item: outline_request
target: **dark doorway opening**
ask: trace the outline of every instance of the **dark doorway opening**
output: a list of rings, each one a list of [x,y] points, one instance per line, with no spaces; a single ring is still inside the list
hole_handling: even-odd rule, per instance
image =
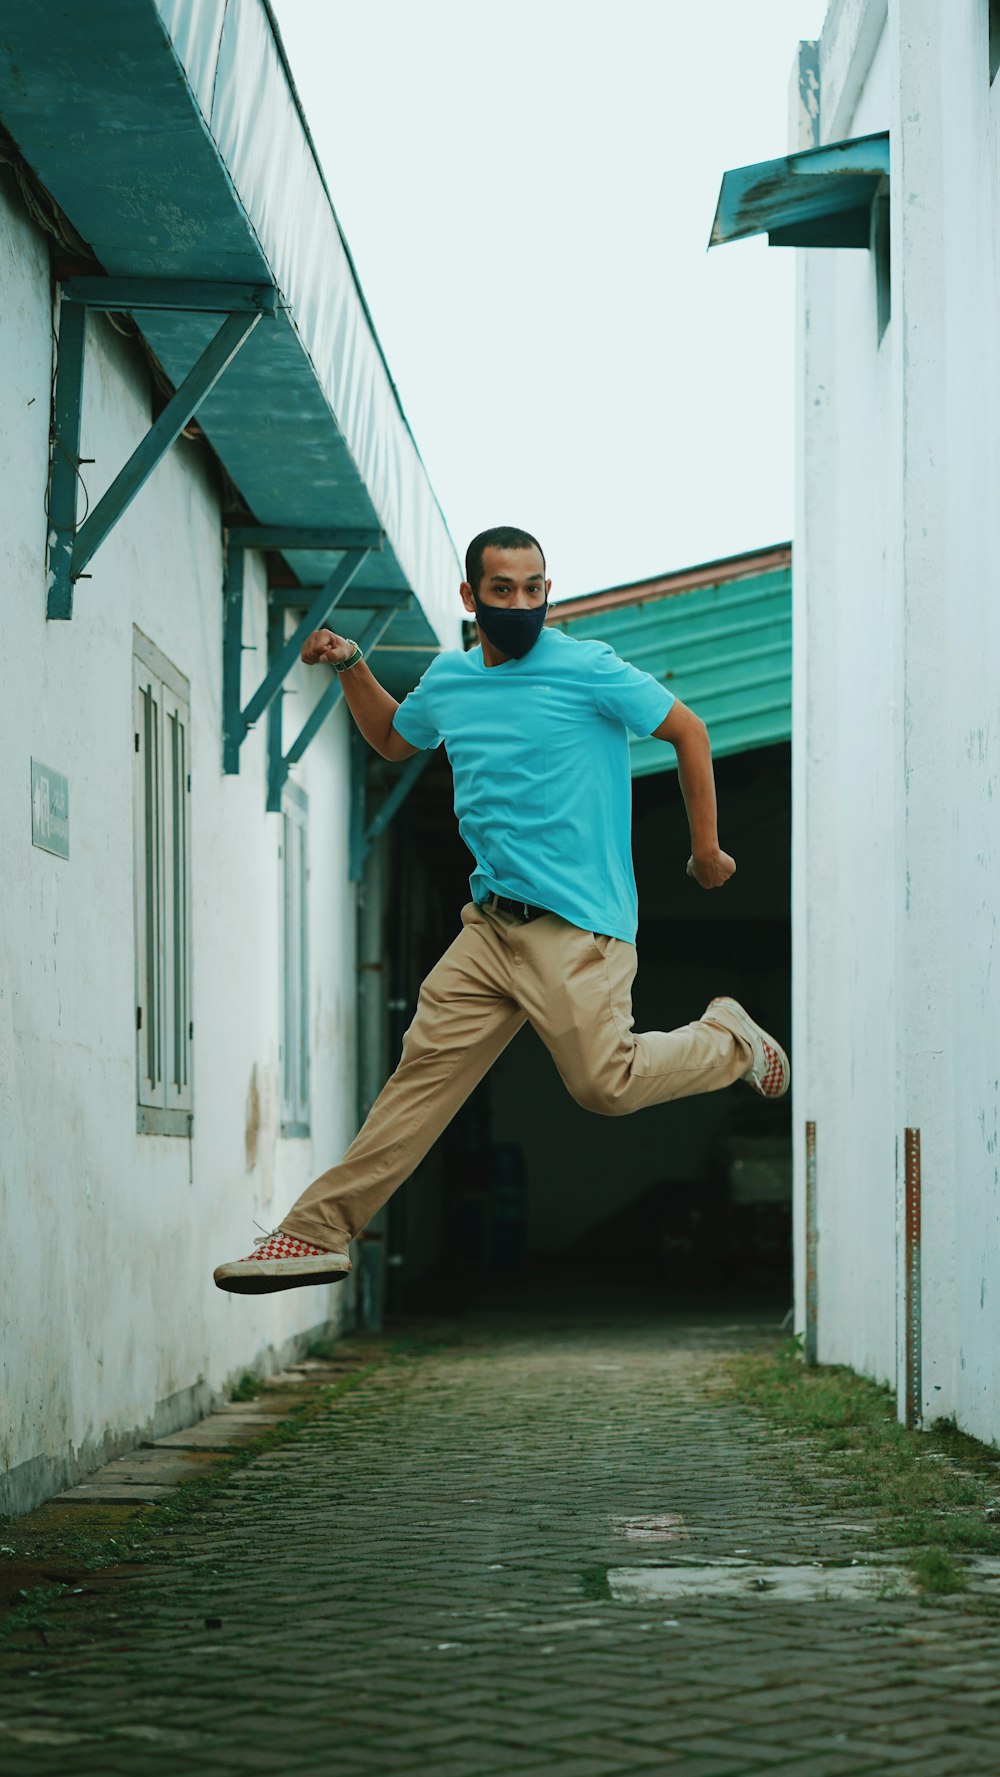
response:
[[[390,1306],[440,1311],[468,1306],[486,1296],[530,1290],[534,1280],[560,1291],[573,1279],[601,1277],[603,1292],[633,1288],[706,1306],[722,1299],[784,1311],[791,1301],[791,1144],[789,1099],[770,1105],[742,1086],[645,1110],[633,1117],[609,1120],[584,1111],[569,1098],[540,1039],[527,1026],[513,1041],[394,1202],[390,1245],[396,1262]],[[737,858],[737,874],[723,890],[706,893],[686,877],[687,822],[675,771],[642,777],[633,784],[633,844],[640,904],[639,967],[633,994],[636,1029],[669,1028],[698,1017],[714,993],[731,993],[787,1046],[790,1041],[790,746],[786,743],[717,760],[721,844]],[[469,861],[452,813],[450,773],[442,753],[425,774],[410,800],[396,843],[395,902],[407,908],[408,983],[403,997],[411,1014],[419,982],[458,930],[460,908],[468,898]]]

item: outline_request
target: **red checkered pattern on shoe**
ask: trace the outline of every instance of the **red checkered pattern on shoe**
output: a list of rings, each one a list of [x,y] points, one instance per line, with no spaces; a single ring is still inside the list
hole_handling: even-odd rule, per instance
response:
[[[776,1096],[780,1095],[784,1080],[784,1068],[781,1056],[770,1044],[764,1042],[763,1047],[766,1060],[766,1066],[760,1080],[760,1089],[763,1094],[769,1096]]]
[[[249,1257],[260,1260],[272,1260],[293,1259],[324,1255],[325,1250],[279,1231],[275,1231],[263,1241]]]

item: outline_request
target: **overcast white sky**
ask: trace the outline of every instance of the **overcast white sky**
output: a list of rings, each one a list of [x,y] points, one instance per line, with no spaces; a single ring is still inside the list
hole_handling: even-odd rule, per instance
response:
[[[558,598],[789,538],[793,511],[793,253],[756,240],[705,252],[723,170],[787,152],[788,85],[796,42],[819,33],[827,0],[502,0],[273,0],[289,58],[334,201],[407,414],[460,554],[472,533],[493,523],[518,523],[541,537]]]

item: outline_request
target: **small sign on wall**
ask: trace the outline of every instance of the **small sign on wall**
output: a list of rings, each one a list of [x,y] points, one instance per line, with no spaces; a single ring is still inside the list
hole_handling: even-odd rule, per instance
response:
[[[31,774],[32,844],[62,858],[69,858],[68,779],[64,776],[32,758]]]

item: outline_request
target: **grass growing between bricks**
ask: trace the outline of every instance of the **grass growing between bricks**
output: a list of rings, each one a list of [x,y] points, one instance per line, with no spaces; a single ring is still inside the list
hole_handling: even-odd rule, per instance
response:
[[[733,1358],[726,1364],[726,1391],[790,1436],[788,1459],[796,1463],[796,1441],[805,1440],[809,1457],[798,1463],[805,1485],[817,1455],[823,1458],[823,1478],[836,1480],[837,1510],[869,1514],[876,1548],[909,1551],[907,1561],[925,1599],[966,1590],[969,1581],[960,1556],[981,1553],[1000,1556],[1000,1451],[958,1431],[950,1422],[938,1421],[926,1432],[910,1432],[898,1421],[892,1391],[839,1366],[805,1366],[798,1341],[790,1340],[773,1353],[755,1353]],[[823,1500],[830,1507],[832,1490],[826,1489]]]
[[[261,1380],[249,1372],[245,1372],[231,1392],[230,1399],[233,1403],[251,1402],[256,1400],[263,1390],[263,1384]]]
[[[235,1474],[265,1454],[297,1440],[336,1401],[349,1394],[389,1360],[408,1364],[435,1348],[435,1342],[405,1338],[381,1342],[376,1352],[347,1374],[332,1381],[304,1385],[302,1400],[291,1407],[289,1418],[262,1431],[259,1437],[217,1460],[207,1472],[178,1484],[168,1499],[155,1504],[108,1507],[46,1504],[21,1518],[0,1517],[0,1563],[35,1573],[44,1583],[21,1587],[0,1604],[0,1639],[29,1627],[45,1632],[45,1613],[52,1605],[75,1590],[87,1589],[87,1579],[115,1569],[171,1559],[171,1548],[166,1538],[213,1504]],[[350,1360],[355,1354],[345,1341],[330,1341],[311,1347],[308,1356]],[[240,1382],[230,1398],[247,1401],[267,1389],[247,1374]]]

